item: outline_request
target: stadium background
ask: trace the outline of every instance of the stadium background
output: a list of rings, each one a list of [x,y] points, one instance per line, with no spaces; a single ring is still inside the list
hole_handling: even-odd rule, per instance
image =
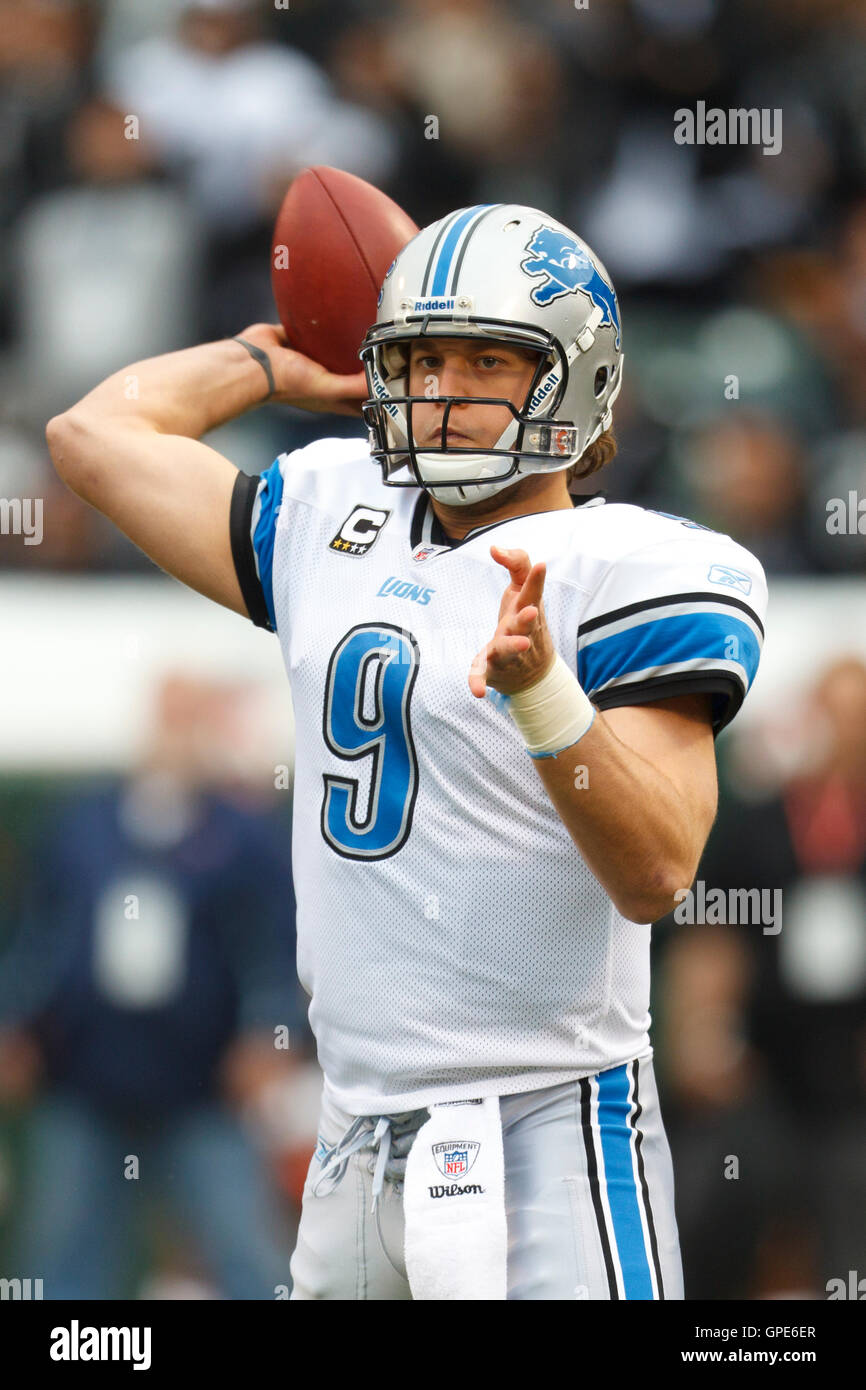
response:
[[[602,256],[618,289],[624,321],[625,383],[615,414],[618,458],[586,487],[727,530],[761,558],[770,579],[769,637],[756,685],[735,725],[718,741],[723,805],[699,877],[709,886],[782,892],[783,923],[659,924],[654,930],[654,1032],[663,1108],[674,1154],[687,1298],[828,1297],[828,1281],[866,1275],[866,534],[828,528],[828,503],[866,499],[866,3],[844,0],[558,0],[293,0],[286,6],[249,2],[0,0],[0,498],[42,500],[42,539],[0,534],[0,1082],[0,1275],[37,1278],[73,1297],[267,1297],[286,1276],[300,1181],[315,1136],[317,1073],[289,960],[292,912],[288,860],[292,720],[276,642],[172,583],[54,477],[43,425],[104,376],[135,360],[273,320],[268,262],[271,221],[291,175],[310,163],[330,163],[377,182],[423,224],[462,204],[510,200],[538,205],[572,225]],[[355,422],[265,407],[209,439],[246,471],[261,472],[278,452],[329,433],[357,433]],[[782,148],[677,145],[674,111],[707,106],[782,109]],[[129,1153],[142,1157],[138,1182],[116,1176]],[[141,919],[117,909],[143,883]],[[274,1053],[273,1019],[285,1024],[290,1047]]]

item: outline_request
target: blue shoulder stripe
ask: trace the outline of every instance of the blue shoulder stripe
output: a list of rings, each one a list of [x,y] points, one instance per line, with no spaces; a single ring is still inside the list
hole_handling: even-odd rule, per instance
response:
[[[258,573],[269,618],[274,631],[276,627],[273,593],[273,560],[275,531],[283,494],[283,478],[279,457],[261,477],[257,502],[259,512],[253,531],[252,539]]]
[[[649,669],[700,660],[735,662],[742,668],[747,691],[751,685],[760,659],[759,642],[752,628],[734,615],[698,611],[658,619],[633,627],[586,645],[578,653],[578,681],[587,694],[598,691],[609,683]]]

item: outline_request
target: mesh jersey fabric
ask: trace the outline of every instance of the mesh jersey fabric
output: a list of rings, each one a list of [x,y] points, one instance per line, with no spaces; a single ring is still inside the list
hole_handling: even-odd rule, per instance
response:
[[[755,676],[762,642],[767,583],[757,559],[734,541],[685,520],[595,498],[575,508],[531,514],[482,528],[452,548],[437,544],[428,499],[414,489],[386,489],[359,440],[322,440],[277,460],[260,479],[238,479],[240,503],[233,511],[233,545],[245,591],[259,587],[258,622],[277,631],[290,683],[296,723],[293,837],[299,976],[307,992],[320,1063],[336,1103],[352,1114],[398,1113],[444,1099],[520,1092],[594,1074],[645,1053],[649,1045],[649,925],[625,920],[587,866],[555,810],[510,718],[491,701],[473,698],[467,680],[472,658],[493,633],[507,576],[489,554],[489,545],[519,546],[547,564],[544,611],[557,648],[600,709],[701,689],[712,694],[716,732],[733,717]]]

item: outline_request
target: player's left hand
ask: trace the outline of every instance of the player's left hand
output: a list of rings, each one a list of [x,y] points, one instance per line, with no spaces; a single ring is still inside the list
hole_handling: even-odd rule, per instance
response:
[[[508,570],[511,581],[501,600],[498,624],[492,639],[477,655],[470,668],[469,687],[474,696],[483,698],[489,685],[505,695],[513,694],[539,681],[552,666],[556,654],[544,613],[542,596],[547,566],[542,562],[532,565],[526,552],[518,549],[501,549],[493,544],[489,549],[494,560]]]

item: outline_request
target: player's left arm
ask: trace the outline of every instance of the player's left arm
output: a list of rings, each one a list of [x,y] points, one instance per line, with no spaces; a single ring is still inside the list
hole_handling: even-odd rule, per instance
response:
[[[655,921],[676,906],[676,892],[690,887],[716,813],[717,785],[710,695],[686,694],[645,704],[597,711],[588,732],[555,756],[536,760],[535,766],[560,817],[588,865],[624,916],[634,921]],[[483,696],[488,685],[509,696],[535,685],[550,670],[556,654],[543,610],[544,564],[531,565],[525,552],[493,549],[491,553],[511,574],[511,583],[504,596],[495,636],[475,660],[469,682],[473,695]]]

